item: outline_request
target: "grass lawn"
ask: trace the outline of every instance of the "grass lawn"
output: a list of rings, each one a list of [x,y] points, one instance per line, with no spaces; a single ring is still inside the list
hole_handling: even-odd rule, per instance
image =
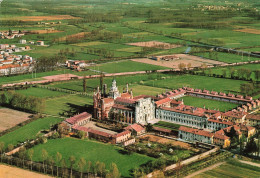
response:
[[[239,162],[234,160],[235,161],[229,161],[212,170],[207,171],[200,174],[196,176],[193,177],[195,178],[214,177],[232,177],[254,178],[260,177],[260,168]]]
[[[115,62],[102,64],[95,66],[90,67],[90,69],[93,69],[108,73],[129,72],[138,71],[154,70],[167,69],[166,67],[157,66],[155,65],[147,64],[131,61],[118,61],[120,62]]]
[[[214,100],[207,99],[195,97],[189,96],[185,96],[180,99],[183,99],[185,105],[189,105],[191,106],[203,108],[205,106],[206,108],[213,109],[218,109],[223,112],[226,111],[230,110],[237,107],[239,105],[232,103],[226,102]]]
[[[49,140],[47,143],[38,145],[34,147],[34,152],[33,161],[41,161],[41,152],[44,148],[48,153],[48,154],[54,158],[57,152],[61,153],[64,159],[66,160],[67,166],[69,166],[69,158],[71,155],[75,156],[77,161],[82,157],[87,161],[91,161],[93,165],[97,161],[104,162],[107,169],[112,162],[116,163],[119,169],[119,170],[123,177],[130,177],[131,169],[136,168],[145,163],[154,159],[147,156],[142,155],[134,153],[130,155],[125,155],[120,153],[121,148],[110,144],[99,143],[99,142],[88,140],[82,140],[71,138],[65,138],[61,139]],[[77,170],[76,166],[75,167]]]
[[[89,97],[85,97],[76,95],[71,95],[67,94],[66,96],[62,97],[55,98],[51,98],[46,100],[45,113],[48,114],[55,115],[59,115],[65,112],[79,113],[85,111],[87,106],[91,105],[92,108],[92,105],[93,99]]]
[[[178,88],[185,86],[195,88],[203,89],[212,90],[220,92],[220,91],[228,93],[229,92],[235,93],[239,93],[240,91],[240,84],[245,83],[247,83],[244,81],[227,79],[202,76],[194,75],[172,75],[169,79],[169,77],[163,80],[152,81],[148,81],[144,82],[144,85],[152,86],[160,88],[165,88],[169,89]]]
[[[49,98],[56,97],[64,95],[67,95],[67,93],[60,92],[56,91],[52,91],[47,89],[39,88],[38,88],[33,87],[29,88],[25,90],[16,90],[16,92],[17,92],[24,95],[29,96],[33,96],[43,98]]]
[[[132,84],[137,84],[141,81],[145,81],[157,79],[158,78],[159,79],[164,76],[168,76],[167,75],[159,73],[153,73],[151,74],[132,75],[126,76],[119,76],[115,77],[117,84],[122,90],[126,85],[128,82],[130,86]],[[71,80],[73,81],[63,82],[57,82],[50,85],[52,87],[62,88],[65,89],[74,91],[78,91],[82,92],[83,90],[82,84],[82,80]],[[100,84],[100,79],[98,78],[94,79],[87,79],[87,92],[89,93],[93,93],[93,90],[97,88]],[[104,80],[104,84],[107,84],[108,90],[111,86],[113,78],[111,77],[105,77]],[[159,94],[157,93],[161,91],[161,89],[155,89],[153,93]],[[150,88],[151,92],[154,89]],[[140,89],[137,89],[137,91],[140,91]],[[134,95],[138,95],[135,93],[134,91]],[[141,91],[142,93],[144,92],[142,91]]]
[[[154,126],[163,128],[170,129],[175,131],[179,131],[178,130],[181,125],[173,123],[166,122],[162,121],[160,121],[153,125]]]
[[[5,143],[5,147],[7,147],[9,143],[10,144],[16,145],[17,144],[20,142],[24,142],[24,141],[36,138],[36,135],[41,132],[40,131],[44,130],[49,129],[51,125],[54,125],[62,121],[64,119],[49,117],[45,117],[47,118],[41,118],[34,121],[24,126],[19,128],[16,130],[6,134],[0,137],[0,141]]]
[[[36,78],[35,76],[35,72],[32,76],[32,74],[27,74],[5,77],[0,77],[0,85],[3,84],[9,83],[13,83],[27,81],[32,81],[43,80],[42,77],[54,75],[65,74],[72,74],[81,76],[88,75],[92,75],[96,73],[90,71],[86,71],[78,72],[67,69],[63,70],[60,69],[58,70],[46,72],[42,72],[36,73]]]
[[[161,93],[165,91],[165,89],[161,88],[159,88],[148,86],[133,84],[135,85],[129,85],[129,89],[132,89],[133,93],[134,96],[143,95],[152,95],[154,96]],[[125,89],[125,85],[120,85],[122,86],[118,87],[120,91],[120,92],[123,91],[124,87]]]
[[[259,58],[244,56],[239,55],[230,53],[218,52],[217,52],[215,56],[214,54],[210,55],[210,53],[207,52],[203,53],[193,53],[193,55],[194,55],[206,58],[211,59],[218,61],[229,63],[243,62],[259,60]]]
[[[209,70],[211,70],[212,74],[221,75],[223,75],[223,71],[226,71],[227,77],[230,77],[230,70],[231,68],[235,69],[235,76],[238,76],[238,69],[248,69],[252,71],[252,72],[250,78],[254,80],[256,80],[255,77],[255,73],[253,71],[258,70],[260,69],[260,64],[246,64],[248,65],[244,65],[229,67],[216,68],[210,69],[205,71],[205,73],[209,73]],[[259,78],[258,80],[260,80]]]

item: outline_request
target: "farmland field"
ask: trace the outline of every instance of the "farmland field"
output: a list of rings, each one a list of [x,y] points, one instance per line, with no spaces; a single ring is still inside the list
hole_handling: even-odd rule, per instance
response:
[[[212,110],[215,109],[224,112],[235,108],[240,105],[238,105],[233,103],[225,102],[214,100],[212,100],[201,98],[189,96],[185,96],[180,99],[183,99],[185,105],[189,105],[191,106],[203,108],[206,107],[208,110],[208,108]]]
[[[55,98],[51,98],[46,100],[46,105],[45,112],[46,114],[57,115],[62,115],[62,113],[66,112],[71,113],[75,113],[74,114],[82,112],[86,110],[86,106],[92,105],[92,98],[85,97],[74,95],[69,95],[68,93],[68,95],[61,97]]]
[[[160,88],[165,88],[169,89],[178,88],[185,86],[189,87],[202,89],[213,90],[219,92],[226,92],[226,93],[230,92],[235,93],[239,93],[240,91],[240,84],[245,83],[247,83],[245,81],[233,80],[229,79],[215,78],[203,76],[191,75],[176,75],[178,76],[173,76],[169,77],[164,80],[157,80],[156,82],[150,81],[146,81],[145,80],[144,85],[153,86]]]
[[[34,121],[11,132],[4,135],[0,137],[0,141],[5,143],[5,147],[7,147],[9,143],[10,144],[16,145],[17,144],[20,142],[25,142],[23,141],[30,140],[36,138],[38,134],[40,134],[41,131],[48,129],[53,125],[54,125],[62,121],[64,119],[49,117],[45,117],[47,118],[41,118]]]
[[[253,71],[258,70],[260,69],[260,64],[246,64],[248,65],[243,65],[228,67],[216,68],[210,69],[205,71],[205,73],[209,74],[209,70],[211,70],[211,73],[214,74],[219,75],[223,75],[223,71],[227,72],[226,73],[226,76],[229,77],[230,77],[230,69],[235,69],[235,74],[233,75],[238,76],[238,69],[246,69],[251,70],[252,73],[250,77],[251,79],[256,80],[255,75]]]
[[[4,131],[5,130],[15,126],[16,125],[29,119],[29,117],[31,114],[6,108],[0,108],[0,132]]]
[[[40,88],[36,88],[32,87],[33,88],[29,88],[25,90],[16,90],[16,92],[17,92],[24,95],[28,96],[32,96],[44,98],[50,98],[59,96],[68,95],[65,93],[60,92],[56,91],[52,91],[47,89]]]
[[[259,58],[244,56],[239,55],[230,53],[218,52],[214,54],[211,54],[207,52],[203,53],[193,53],[193,55],[194,55],[210,59],[223,62],[228,63],[244,62],[253,61],[259,60]]]
[[[256,167],[233,160],[234,161],[229,161],[212,170],[207,171],[196,176],[193,177],[195,178],[214,177],[237,177],[252,178],[256,178],[260,176],[260,168]]]
[[[83,157],[87,161],[91,161],[93,165],[97,161],[104,162],[107,168],[109,168],[110,164],[113,162],[117,164],[119,170],[123,177],[130,177],[131,171],[134,168],[136,168],[145,163],[154,159],[149,157],[142,155],[134,153],[130,155],[123,154],[119,152],[122,148],[108,144],[101,143],[94,141],[86,140],[82,140],[71,138],[64,138],[62,139],[48,140],[48,142],[44,144],[38,145],[33,148],[35,155],[34,153],[33,161],[41,161],[42,157],[41,156],[41,150],[44,149],[48,152],[49,155],[55,157],[57,152],[61,153],[63,157],[66,161],[67,167],[69,164],[69,156],[74,155],[77,161]],[[72,148],[71,145],[75,145]]]
[[[152,70],[156,70],[167,69],[167,67],[163,67],[149,64],[140,63],[132,61],[120,61],[118,62],[114,62],[102,64],[95,66],[94,66],[88,68],[93,69],[108,73],[115,73],[126,72],[141,71]]]

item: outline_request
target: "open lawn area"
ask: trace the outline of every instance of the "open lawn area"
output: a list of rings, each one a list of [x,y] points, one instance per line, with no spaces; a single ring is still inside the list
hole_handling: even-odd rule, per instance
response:
[[[43,80],[43,78],[42,77],[54,75],[65,74],[72,74],[82,76],[87,75],[91,75],[95,74],[94,72],[90,71],[86,71],[78,72],[67,69],[60,69],[58,70],[46,72],[41,72],[34,74],[36,73],[30,74],[26,74],[13,76],[5,77],[0,77],[0,85],[8,83],[13,83],[29,81],[34,81]]]
[[[119,170],[123,177],[130,177],[131,171],[134,168],[136,168],[145,163],[154,159],[147,156],[142,155],[134,153],[130,155],[120,153],[121,148],[113,145],[107,144],[89,140],[82,140],[71,138],[65,138],[61,139],[49,140],[47,143],[38,145],[34,147],[34,152],[33,161],[41,161],[42,158],[41,153],[42,149],[45,149],[49,155],[55,158],[57,152],[61,153],[62,156],[66,161],[67,166],[69,166],[69,156],[75,156],[77,161],[83,157],[87,161],[91,161],[93,165],[96,161],[104,162],[107,169],[112,162],[116,163],[119,169]],[[77,169],[75,165],[76,170]]]
[[[259,60],[259,58],[244,56],[239,55],[230,53],[221,52],[217,52],[213,54],[209,53],[210,52],[207,52],[203,53],[193,53],[193,55],[194,55],[206,58],[215,60],[227,63],[231,63],[242,62],[252,61]]]
[[[230,71],[231,69],[235,69],[235,74],[233,75],[240,77],[241,77],[243,76],[239,76],[238,71],[240,69],[248,69],[252,72],[250,76],[251,79],[256,80],[255,75],[256,74],[252,71],[259,70],[260,68],[260,64],[249,64],[245,65],[242,65],[230,67],[213,68],[211,69],[205,70],[206,75],[207,74],[211,72],[212,74],[213,76],[213,74],[218,75],[224,75],[222,74],[226,73],[226,77],[231,77]],[[246,77],[246,73],[243,77],[244,77]],[[258,79],[259,81],[260,79],[260,78]]]
[[[212,177],[210,178],[219,177],[231,177],[238,178],[236,177],[245,178],[256,178],[260,177],[260,168],[246,164],[238,162],[238,161],[233,160],[227,162],[212,170],[207,171],[198,175],[193,177],[194,178],[199,178]]]
[[[134,96],[143,95],[150,95],[154,96],[158,94],[160,94],[166,90],[162,88],[159,88],[148,86],[133,84],[135,85],[129,85],[129,89],[132,89],[133,93]],[[123,88],[127,87],[124,85],[120,85],[122,86],[118,87],[121,93],[122,90],[123,92]]]
[[[207,99],[196,97],[189,96],[185,96],[180,99],[183,99],[185,105],[189,105],[191,106],[203,108],[205,106],[206,108],[219,110],[223,112],[226,111],[236,108],[236,107],[240,105],[238,105],[234,103],[225,102],[221,101]]]
[[[173,123],[172,123],[161,121],[158,122],[153,125],[154,126],[163,128],[170,129],[176,131],[178,131],[180,126],[181,126],[181,125]]]
[[[165,76],[169,76],[161,73],[152,73],[150,74],[128,75],[129,76],[119,76],[115,77],[117,84],[118,87],[122,89],[126,86],[127,82],[129,85],[133,84],[137,84],[141,82],[139,81],[145,81],[157,79],[161,79],[161,77]],[[60,88],[69,90],[83,92],[83,81],[81,80],[73,80],[71,81],[62,82],[57,82],[49,85],[52,87]],[[94,89],[96,89],[100,84],[100,79],[98,78],[94,79],[88,79],[86,80],[87,92],[89,93],[93,93]],[[103,83],[106,84],[107,84],[108,90],[111,86],[113,78],[111,77],[105,77]],[[161,89],[159,90],[154,88],[154,90],[157,95],[160,90],[161,92]],[[148,89],[152,92],[153,89]],[[137,95],[135,92],[134,95]],[[139,90],[138,88],[137,91]]]
[[[9,143],[10,144],[16,145],[17,144],[20,142],[24,142],[24,141],[36,138],[37,134],[38,134],[42,131],[50,128],[51,126],[56,124],[62,121],[63,119],[51,117],[47,117],[45,118],[41,118],[34,121],[30,123],[15,130],[0,137],[0,141],[5,143],[5,147],[7,147]]]
[[[185,86],[189,87],[202,89],[213,90],[219,92],[226,92],[226,93],[230,92],[235,93],[239,93],[240,91],[240,84],[245,83],[247,83],[244,81],[227,79],[202,76],[194,75],[172,75],[169,79],[169,75],[166,79],[162,80],[152,81],[148,81],[144,82],[144,85],[154,86],[155,87],[161,88],[174,89],[179,88]]]
[[[117,61],[119,62],[114,62],[102,64],[90,67],[88,68],[98,70],[103,72],[110,73],[128,72],[140,71],[153,70],[167,69],[167,67],[158,66],[149,64],[140,63],[132,61]]]
[[[46,100],[46,104],[45,111],[46,114],[57,115],[61,115],[64,113],[72,113],[73,115],[84,111],[87,109],[84,107],[92,106],[93,99],[89,97],[80,96],[76,95],[71,95],[67,94],[67,95],[62,97],[56,98],[51,98]]]
[[[24,95],[29,96],[33,96],[43,98],[50,98],[66,95],[68,94],[66,93],[56,91],[52,91],[47,89],[39,88],[32,87],[24,90],[16,90],[16,92],[17,92]]]

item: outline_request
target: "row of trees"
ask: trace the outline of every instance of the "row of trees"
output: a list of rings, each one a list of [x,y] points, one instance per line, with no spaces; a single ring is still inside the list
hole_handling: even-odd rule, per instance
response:
[[[8,91],[0,94],[0,105],[14,108],[19,109],[25,111],[29,111],[33,113],[41,113],[44,111],[45,107],[45,100],[41,98],[30,96],[26,96],[12,91]]]
[[[215,72],[211,69],[205,70],[207,68],[202,69],[202,74],[205,75],[216,77],[230,78],[232,79],[249,80],[253,80],[258,81],[260,78],[260,70],[251,70],[247,68],[242,68],[236,69],[232,67],[228,67],[230,68],[223,68],[219,74],[219,72],[213,73]],[[254,75],[254,79],[253,77]]]
[[[47,56],[43,56],[37,59],[37,62],[35,68],[38,72],[42,72],[51,71],[55,70],[59,65],[60,63],[64,63],[65,62],[67,58],[63,55],[59,54],[58,55],[50,56],[51,57]]]

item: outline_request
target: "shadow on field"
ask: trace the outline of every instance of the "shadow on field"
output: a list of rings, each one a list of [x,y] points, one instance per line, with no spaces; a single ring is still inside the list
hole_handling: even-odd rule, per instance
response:
[[[92,114],[93,106],[91,105],[85,104],[87,105],[81,106],[83,105],[78,105],[71,103],[66,103],[66,104],[68,108],[68,109],[62,111],[64,112],[60,113],[61,116],[65,116],[70,117],[83,112],[87,112],[91,114]]]

